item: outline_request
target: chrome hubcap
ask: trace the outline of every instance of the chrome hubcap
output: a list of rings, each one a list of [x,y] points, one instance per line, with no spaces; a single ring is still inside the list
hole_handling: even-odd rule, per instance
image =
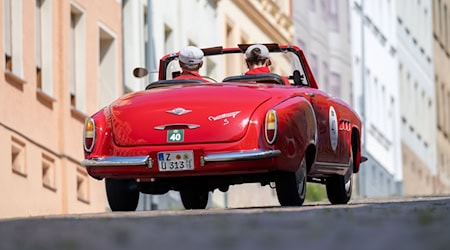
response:
[[[306,169],[306,162],[303,158],[301,165],[300,166],[299,172],[298,170],[296,174],[297,184],[298,195],[302,197],[304,195],[305,183]]]
[[[351,185],[351,176],[350,178],[345,184],[345,191],[348,193],[350,191]]]

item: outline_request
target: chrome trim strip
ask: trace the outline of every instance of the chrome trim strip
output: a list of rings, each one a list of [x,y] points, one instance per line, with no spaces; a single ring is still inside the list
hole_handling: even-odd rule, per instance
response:
[[[86,167],[93,167],[114,166],[147,166],[151,168],[153,164],[153,163],[152,159],[148,156],[112,156],[110,157],[98,158],[86,159],[81,162],[81,166],[82,165]]]
[[[168,124],[156,126],[155,125],[154,129],[159,130],[166,130],[167,127],[176,126],[184,126],[188,128],[189,129],[195,129],[200,127],[200,125],[196,124],[183,124],[179,123],[181,124]]]
[[[274,157],[281,155],[281,150],[250,150],[246,151],[210,154],[201,156],[201,165],[203,166],[210,162],[244,161],[249,160],[255,160],[266,159]],[[152,168],[155,161],[146,155],[144,156],[115,156],[100,158],[85,159],[80,164],[86,167],[100,167],[123,166],[144,166]]]
[[[280,150],[251,150],[249,151],[244,151],[224,153],[211,154],[205,155],[203,159],[205,163],[212,162],[234,161],[253,160],[265,159],[278,156],[282,154]]]

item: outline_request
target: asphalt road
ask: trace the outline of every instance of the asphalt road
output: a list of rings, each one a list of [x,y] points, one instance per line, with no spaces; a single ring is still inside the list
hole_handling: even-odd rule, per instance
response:
[[[19,249],[56,249],[60,250],[91,249],[162,249],[166,250],[179,249],[187,250],[232,249],[374,249],[409,249],[450,249],[450,197],[423,197],[417,198],[382,200],[365,200],[353,201],[350,205],[334,206],[325,204],[307,204],[303,207],[289,208],[274,207],[231,209],[215,209],[188,211],[184,210],[170,211],[151,211],[127,213],[110,213],[38,217],[0,220],[0,250]]]

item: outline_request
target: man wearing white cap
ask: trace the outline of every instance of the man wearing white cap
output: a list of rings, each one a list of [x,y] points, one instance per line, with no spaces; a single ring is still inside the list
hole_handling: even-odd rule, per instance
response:
[[[271,65],[271,61],[269,55],[269,50],[265,45],[261,44],[255,44],[248,47],[245,53],[246,59],[246,63],[249,70],[244,74],[248,75],[261,74],[266,74],[271,73],[269,66]],[[286,85],[290,84],[288,79],[286,77],[282,77]]]
[[[248,47],[245,53],[247,67],[250,69],[244,74],[248,75],[255,74],[259,74],[270,73],[270,69],[269,67],[271,64],[268,48],[264,45],[260,44],[255,44]]]
[[[182,70],[181,74],[173,79],[198,79],[204,81],[206,81],[198,72],[201,67],[202,67],[204,54],[202,50],[194,46],[188,46],[183,48],[179,52],[179,63]]]

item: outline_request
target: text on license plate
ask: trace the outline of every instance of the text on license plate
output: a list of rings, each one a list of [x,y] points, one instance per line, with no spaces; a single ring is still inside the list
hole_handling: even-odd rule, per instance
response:
[[[194,164],[193,151],[169,151],[167,152],[159,152],[158,155],[158,162],[159,170],[162,171],[174,171],[193,170],[194,168]]]

